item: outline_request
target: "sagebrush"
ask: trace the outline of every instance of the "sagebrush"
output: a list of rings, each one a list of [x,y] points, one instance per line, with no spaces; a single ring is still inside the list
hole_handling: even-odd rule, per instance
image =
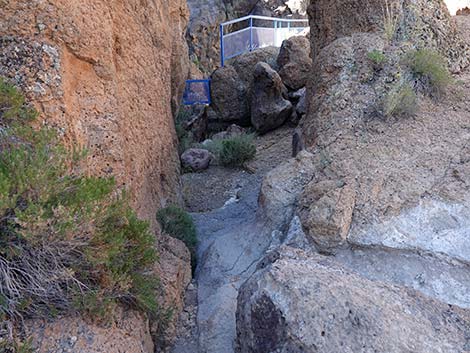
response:
[[[254,143],[254,134],[242,134],[221,140],[217,140],[207,145],[202,147],[207,149],[215,155],[220,164],[227,167],[243,167],[256,156],[256,147]]]
[[[78,166],[85,153],[67,150],[61,144],[54,131],[45,127],[33,129],[29,123],[38,115],[26,103],[20,92],[4,80],[0,80],[0,299],[0,320],[14,324],[28,317],[50,317],[70,311],[83,311],[95,314],[110,314],[115,304],[124,303],[150,313],[157,311],[156,293],[158,280],[148,271],[156,261],[155,237],[151,232],[148,223],[138,219],[122,193],[117,191],[113,179],[92,177],[83,174]]]
[[[406,61],[410,68],[417,77],[423,79],[429,85],[430,93],[439,96],[443,94],[449,85],[453,83],[453,79],[448,69],[446,60],[437,51],[430,49],[420,49],[409,52],[406,58]]]
[[[401,83],[392,88],[387,95],[384,100],[384,112],[385,116],[389,117],[396,116],[409,116],[413,115],[417,111],[418,103],[418,99],[416,94],[410,84],[406,83]]]

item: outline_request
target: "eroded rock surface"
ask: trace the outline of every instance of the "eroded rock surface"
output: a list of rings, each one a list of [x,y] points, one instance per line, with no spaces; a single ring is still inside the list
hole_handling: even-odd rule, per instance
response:
[[[296,352],[319,353],[342,352],[388,352],[392,353],[413,352],[431,353],[436,352],[464,352],[470,349],[468,335],[470,316],[468,312],[428,298],[415,291],[379,282],[372,282],[356,275],[341,267],[333,259],[291,248],[282,248],[273,263],[260,270],[243,285],[238,298],[237,319],[237,352]]]
[[[396,39],[409,41],[420,48],[434,48],[438,50],[446,57],[453,72],[457,72],[468,65],[470,61],[469,48],[466,41],[460,36],[456,26],[449,15],[449,11],[444,1],[440,0],[426,1],[427,0],[411,1],[390,0],[387,4],[396,25],[396,33],[392,36]],[[310,21],[312,50],[314,57],[318,55],[321,49],[339,38],[348,37],[355,33],[362,33],[369,32],[384,33],[384,0],[374,0],[363,3],[356,0],[344,0],[338,1],[320,0],[312,1],[308,9]]]
[[[172,116],[180,102],[185,80],[189,71],[184,33],[189,17],[186,1],[128,1],[117,4],[109,0],[75,2],[56,0],[47,2],[20,0],[5,2],[0,8],[0,75],[5,76],[22,88],[41,113],[41,119],[47,124],[59,128],[68,144],[77,144],[89,150],[86,167],[92,174],[115,177],[119,186],[127,188],[140,216],[154,221],[154,214],[157,208],[177,199],[179,162],[176,150],[177,144]]]
[[[315,155],[316,165],[321,171],[304,192],[299,212],[307,234],[326,251],[346,242],[358,245],[378,245],[396,248],[417,249],[443,254],[466,261],[468,255],[467,226],[463,215],[468,209],[467,160],[465,156],[469,137],[467,130],[469,112],[464,103],[469,100],[467,87],[470,81],[468,70],[460,74],[461,85],[452,87],[446,97],[437,102],[420,95],[419,111],[414,117],[384,117],[384,100],[393,88],[408,80],[419,89],[421,83],[410,75],[399,62],[402,55],[413,48],[409,42],[402,42],[398,39],[392,44],[387,44],[380,32],[360,33],[369,28],[353,17],[345,15],[357,32],[335,40],[324,32],[332,25],[330,33],[341,35],[346,29],[334,19],[317,24],[318,28],[312,31],[312,46],[318,45],[314,37],[331,42],[320,51],[315,60],[309,100],[309,112],[301,123],[305,143]],[[460,42],[466,33],[451,35],[457,27],[446,12],[442,12],[442,17],[430,16],[426,8],[417,21],[439,22],[437,28],[449,28],[450,43],[444,42],[441,47],[461,50],[462,46],[454,47],[454,39]],[[383,51],[388,63],[378,71],[367,54],[374,50]],[[329,183],[331,190],[347,188],[347,193],[333,191],[317,192]],[[322,1],[312,2],[313,17]],[[337,2],[335,6],[352,6],[352,2]],[[441,2],[437,0],[433,7],[440,11]],[[374,21],[373,11],[364,21]],[[459,60],[463,64],[469,57],[462,55]],[[453,251],[454,243],[461,253]],[[415,12],[404,12],[407,17]],[[430,38],[430,47],[435,43]]]
[[[268,173],[263,180],[259,198],[259,212],[262,218],[267,222],[267,226],[273,229],[280,230],[284,230],[291,220],[297,207],[298,197],[308,183],[313,179],[315,171],[315,167],[312,161],[312,155],[306,151],[302,151],[295,158],[285,162]]]
[[[428,1],[422,4],[400,2],[399,23],[394,39],[386,39],[381,28],[383,2],[335,1],[312,0],[310,9],[314,55],[313,73],[309,80],[306,99],[307,115],[301,120],[299,143],[311,153],[314,171],[312,179],[303,191],[288,230],[279,238],[291,247],[272,244],[265,259],[259,262],[257,271],[240,287],[237,314],[237,351],[242,352],[463,352],[470,350],[468,340],[470,295],[468,217],[470,206],[468,159],[469,98],[470,73],[468,69],[468,25],[463,16],[452,19],[441,1]],[[427,45],[439,51],[451,62],[459,84],[451,87],[446,95],[429,99],[430,89],[400,61],[410,51]],[[392,88],[407,82],[419,96],[419,109],[409,117],[384,115],[384,99]],[[384,53],[385,63],[379,65],[371,59],[370,52]]]
[[[127,353],[154,353],[154,346],[150,333],[148,320],[136,312],[128,311],[120,313],[116,320],[112,325],[100,324],[95,324],[86,321],[79,317],[62,318],[51,322],[37,320],[33,322],[27,323],[28,328],[27,333],[32,336],[35,352],[44,353],[54,352],[59,353],[71,352],[78,353],[97,353],[101,352],[114,353],[126,352]]]

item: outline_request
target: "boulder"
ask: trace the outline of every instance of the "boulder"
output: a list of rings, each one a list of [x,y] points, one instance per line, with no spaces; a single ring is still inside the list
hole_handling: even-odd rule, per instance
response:
[[[306,185],[312,180],[315,170],[312,155],[306,151],[302,151],[297,156],[280,165],[267,174],[262,183],[259,199],[259,214],[261,217],[271,229],[282,230],[286,230],[293,216],[298,200],[299,196]]]
[[[421,353],[463,352],[469,350],[468,331],[470,320],[470,312],[426,297],[414,290],[368,280],[341,267],[331,258],[289,247],[282,248],[268,257],[274,262],[258,270],[240,289],[236,314],[237,324],[236,352],[263,353],[267,352],[290,353],[340,353],[375,352],[400,353],[406,352]]]
[[[260,62],[256,65],[254,75],[254,81],[251,106],[251,121],[256,130],[262,134],[275,129],[283,124],[291,115],[293,108],[291,102],[283,98],[283,92],[285,88],[279,75],[268,64]]]
[[[346,240],[350,229],[355,202],[355,189],[341,180],[325,180],[317,183],[311,182],[305,190],[300,200],[299,213],[302,224],[309,238],[314,242],[318,249],[324,252],[329,252],[333,249],[343,244]]]
[[[246,53],[242,55],[238,56],[231,60],[231,64],[237,72],[240,78],[247,88],[250,90],[253,84],[253,79],[256,65],[260,62],[264,62],[271,66],[272,68],[277,69],[277,64],[276,59],[279,53],[279,48],[273,47],[264,47],[266,48],[257,49],[251,52]]]
[[[211,89],[212,103],[211,105],[217,115],[219,125],[226,126],[226,127],[234,123],[244,126],[248,125],[250,121],[250,112],[249,108],[247,87],[244,82],[239,76],[237,72],[233,66],[228,65],[218,69],[211,75]]]
[[[284,41],[281,47],[277,61],[279,72],[284,84],[291,90],[298,90],[305,87],[310,73],[312,62],[310,55],[310,43],[308,38],[304,36],[294,36]]]
[[[184,152],[181,156],[181,160],[183,168],[188,169],[195,172],[207,169],[209,167],[212,157],[208,150],[195,148],[191,148]]]

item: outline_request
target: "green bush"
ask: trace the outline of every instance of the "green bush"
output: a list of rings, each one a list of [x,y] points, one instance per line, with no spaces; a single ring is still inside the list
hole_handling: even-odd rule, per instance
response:
[[[200,146],[200,148],[204,148],[212,152],[223,166],[230,167],[243,167],[246,163],[254,158],[256,154],[256,147],[253,141],[255,136],[252,134],[241,134],[243,135],[236,136],[221,140],[216,140],[207,145]]]
[[[431,93],[438,95],[441,95],[453,81],[453,79],[447,67],[446,61],[437,51],[429,49],[421,49],[419,50],[415,50],[407,54],[406,62],[416,76],[423,78],[428,82],[431,88]]]
[[[235,167],[243,167],[246,163],[254,158],[256,154],[256,147],[253,142],[254,136],[252,135],[240,135],[224,140],[222,140],[219,155],[219,159],[222,165],[226,166]]]
[[[402,83],[392,89],[385,98],[384,103],[384,111],[385,115],[389,117],[394,116],[408,116],[412,115],[416,112],[417,108],[417,96],[411,86],[407,83]]]
[[[191,254],[193,271],[195,269],[196,261],[196,254],[197,240],[196,229],[192,217],[187,212],[176,206],[169,206],[158,211],[156,217],[163,231],[167,234],[184,242]]]
[[[381,65],[385,63],[387,59],[385,55],[382,51],[377,50],[373,50],[367,54],[368,58],[375,64],[377,65]]]
[[[36,112],[28,107],[19,92],[12,86],[0,80],[0,132],[2,138],[0,146],[0,319],[15,323],[19,318],[53,316],[62,313],[76,310],[107,314],[106,310],[121,302],[151,313],[158,307],[156,300],[157,279],[147,273],[156,261],[155,237],[150,231],[148,223],[138,219],[123,194],[116,192],[114,179],[90,177],[79,172],[78,164],[85,153],[69,152],[61,146],[55,133],[47,128],[33,129],[27,122],[37,116]]]

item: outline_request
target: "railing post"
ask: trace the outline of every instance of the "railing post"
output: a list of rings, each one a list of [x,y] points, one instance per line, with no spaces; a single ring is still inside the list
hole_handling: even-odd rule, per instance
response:
[[[220,26],[220,44],[221,50],[221,66],[224,67],[224,26],[222,23]]]
[[[276,46],[277,46],[277,22],[275,19],[274,24],[274,38],[273,45]]]
[[[250,46],[249,51],[251,52],[253,49],[253,19],[254,18],[250,17]]]

